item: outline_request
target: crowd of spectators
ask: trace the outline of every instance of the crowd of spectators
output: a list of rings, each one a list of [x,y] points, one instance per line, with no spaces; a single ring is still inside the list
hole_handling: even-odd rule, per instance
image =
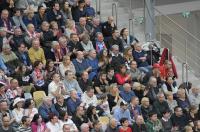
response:
[[[172,68],[172,62],[166,59],[163,64],[159,64],[159,60],[151,61],[152,56],[142,49],[142,45],[138,39],[131,35],[126,27],[120,30],[116,26],[113,16],[109,16],[107,22],[101,22],[97,17],[90,0],[0,0],[0,10],[1,14],[0,19],[0,132],[105,132],[189,132],[200,132],[200,112],[199,108],[200,100],[200,90],[189,83],[177,84]],[[110,119],[105,123],[102,118]],[[161,57],[157,54],[156,58]]]

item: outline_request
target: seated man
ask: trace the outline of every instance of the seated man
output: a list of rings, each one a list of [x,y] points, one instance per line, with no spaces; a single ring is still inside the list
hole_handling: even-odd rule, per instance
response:
[[[39,39],[36,38],[32,40],[32,46],[28,51],[29,56],[32,64],[34,64],[35,61],[40,61],[45,65],[46,65],[46,61],[44,53],[44,50],[40,47],[40,43]]]
[[[143,77],[142,73],[137,67],[137,62],[135,61],[131,61],[130,64],[130,69],[128,71],[131,75],[131,77],[132,81],[141,82]]]
[[[112,49],[111,53],[112,51],[112,56],[111,67],[113,67],[116,73],[117,72],[119,71],[119,67],[121,64],[125,64],[125,60],[119,52],[119,46],[118,45],[114,45],[113,44]]]
[[[140,43],[136,43],[135,46],[135,50],[133,52],[133,56],[137,63],[139,69],[145,73],[146,73],[150,72],[152,68],[150,68],[152,67],[148,64],[146,55],[147,55],[143,49],[142,51],[141,44]]]
[[[52,113],[58,116],[59,116],[59,114],[55,108],[55,106],[52,102],[52,98],[47,96],[48,97],[44,97],[43,102],[40,106],[38,110],[38,112],[46,123],[47,122],[49,121],[49,114],[53,114]]]
[[[106,132],[118,132],[119,130],[117,126],[117,120],[115,118],[111,118],[107,127],[105,131]]]
[[[80,77],[81,73],[84,71],[90,72],[89,75],[89,79],[91,75],[92,68],[87,62],[85,58],[84,60],[84,56],[82,51],[77,51],[77,54],[76,59],[75,59],[72,61],[75,67],[76,71],[76,76],[79,77]]]
[[[9,116],[5,115],[1,118],[2,124],[0,128],[0,131],[3,132],[15,132],[15,131],[11,124],[10,123],[11,120]]]
[[[86,58],[88,65],[89,65],[93,68],[92,69],[91,71],[89,80],[93,80],[96,76],[97,77],[99,69],[102,64],[98,62],[96,51],[93,49],[94,50],[90,50],[89,53],[87,60]]]
[[[82,102],[85,104],[85,108],[88,108],[91,104],[93,106],[97,106],[97,98],[95,94],[94,93],[94,89],[92,87],[88,87],[86,92],[84,92],[83,96],[81,98]]]
[[[78,106],[76,109],[76,113],[73,114],[72,119],[72,120],[75,124],[79,130],[80,132],[81,126],[84,122],[85,123],[89,123],[89,119],[88,118],[85,114],[85,112],[82,106]]]
[[[129,121],[130,124],[132,120],[130,115],[130,111],[128,109],[128,104],[127,103],[122,101],[120,104],[120,107],[115,108],[114,111],[113,117],[117,120],[118,125],[120,125],[120,119],[123,118],[127,118]]]
[[[81,101],[78,96],[76,90],[72,90],[70,93],[70,97],[67,99],[67,103],[68,113],[70,116],[74,115],[76,111],[76,109],[81,103]]]
[[[163,93],[161,92],[160,91],[157,95],[157,99],[158,98],[153,104],[153,108],[155,112],[156,112],[158,117],[161,118],[162,117],[162,113],[166,110],[170,111],[168,110],[170,110],[168,104],[165,100],[165,97]]]
[[[85,33],[90,34],[92,29],[91,28],[88,24],[87,26],[86,19],[85,17],[80,17],[79,22],[80,23],[76,25],[77,35],[78,33],[79,38],[81,38],[82,40],[82,38]]]
[[[130,103],[131,99],[131,98],[135,96],[135,94],[131,89],[131,85],[129,83],[125,83],[123,86],[124,90],[120,92],[120,95],[122,99],[128,103]]]
[[[71,71],[66,71],[65,73],[65,77],[63,81],[63,83],[66,89],[67,93],[72,92],[70,91],[75,90],[80,94],[84,93],[83,92],[80,87],[77,81],[74,76],[73,72]]]
[[[78,81],[79,85],[83,92],[85,92],[87,88],[87,87],[92,86],[93,86],[92,81],[89,80],[88,72],[84,71],[85,72],[82,72],[80,80]]]
[[[30,118],[27,116],[23,116],[21,120],[22,124],[20,125],[16,131],[17,132],[28,132],[32,131],[30,126],[31,122]]]
[[[1,56],[3,61],[7,68],[10,72],[10,73],[14,73],[17,68],[20,64],[20,62],[17,56],[16,55],[11,49],[10,45],[5,43],[2,48],[3,52],[2,50]]]
[[[120,35],[118,30],[113,30],[112,32],[112,36],[108,41],[107,49],[108,48],[109,50],[112,46],[113,45],[118,45],[119,46],[119,50],[122,54],[124,51],[124,47],[122,41],[119,36],[120,36]]]
[[[55,98],[62,94],[62,95],[66,95],[66,89],[64,85],[60,79],[60,75],[58,73],[54,73],[52,76],[52,80],[53,79],[48,86],[48,96],[54,98]]]
[[[163,127],[161,122],[158,118],[156,113],[155,112],[151,112],[150,114],[149,112],[149,119],[146,123],[147,130],[151,131],[149,132],[155,132],[153,131],[158,132],[159,132],[163,131]]]

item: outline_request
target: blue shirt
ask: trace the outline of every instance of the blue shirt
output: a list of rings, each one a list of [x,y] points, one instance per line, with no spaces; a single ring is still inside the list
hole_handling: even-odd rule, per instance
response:
[[[119,107],[117,107],[114,111],[113,117],[118,121],[118,124],[121,118],[126,118],[131,122],[130,112],[127,108],[125,111],[121,108]]]
[[[73,101],[71,97],[67,100],[67,102],[68,114],[71,116],[75,114],[76,109],[81,103],[80,99],[78,99],[75,101]]]
[[[124,101],[128,102],[129,104],[130,102],[132,97],[135,96],[136,96],[134,92],[132,91],[128,92],[124,91],[122,91],[121,90],[120,95]]]

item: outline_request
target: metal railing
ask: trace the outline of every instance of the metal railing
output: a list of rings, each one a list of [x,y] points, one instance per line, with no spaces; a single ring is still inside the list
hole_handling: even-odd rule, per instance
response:
[[[159,39],[162,46],[163,47],[165,47],[169,49],[170,53],[174,56],[176,56],[179,61],[185,65],[185,69],[187,74],[185,75],[184,73],[185,71],[182,71],[182,81],[188,81],[188,69],[192,69],[194,74],[199,77],[200,75],[200,39],[199,39],[187,30],[180,25],[178,23],[168,16],[163,14],[162,12],[155,8],[155,12],[159,13],[158,14],[158,16],[156,19],[156,24],[157,30],[156,34],[158,41]],[[186,75],[186,80],[184,80],[184,75],[185,77]]]
[[[96,16],[99,16],[100,21],[101,19],[101,0],[96,0]]]
[[[133,31],[134,19],[131,19],[130,17],[129,22],[128,28],[129,30],[129,34],[133,35]]]
[[[112,3],[112,15],[115,19],[116,26],[119,26],[117,25],[118,23],[118,7],[117,3]]]

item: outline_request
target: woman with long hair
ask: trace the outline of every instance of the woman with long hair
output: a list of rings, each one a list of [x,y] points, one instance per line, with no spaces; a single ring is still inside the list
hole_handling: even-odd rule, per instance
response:
[[[75,21],[70,19],[68,19],[65,24],[65,26],[64,35],[68,37],[69,39],[71,34],[72,33],[77,33],[77,31],[75,27]]]
[[[68,71],[72,71],[75,76],[76,72],[75,67],[74,65],[70,59],[70,56],[68,55],[64,56],[63,55],[63,60],[61,64],[59,66],[59,71],[63,79],[65,76],[65,72]]]
[[[63,9],[61,11],[63,15],[64,20],[71,19],[72,19],[72,15],[71,8],[69,5],[69,2],[65,1],[63,7]]]
[[[127,47],[124,52],[124,55],[123,56],[125,60],[125,64],[128,70],[129,68],[130,70],[130,65],[131,61],[135,60],[134,59],[132,53],[133,48],[131,47]]]
[[[117,82],[119,85],[123,85],[123,84],[131,81],[131,74],[127,74],[127,69],[125,65],[123,64],[119,66],[119,72],[115,74],[115,79],[116,77]]]
[[[45,13],[46,9],[44,6],[38,6],[38,13],[35,15],[36,19],[37,25],[41,25],[43,21],[46,21],[47,20],[46,11]]]
[[[29,117],[31,121],[33,119],[34,115],[38,113],[38,111],[36,107],[35,109],[35,104],[33,100],[34,99],[27,99],[26,101],[25,99],[24,110],[24,115]]]
[[[111,59],[111,58],[109,54],[107,49],[103,49],[98,56],[99,59],[99,63],[102,63],[101,68],[100,66],[101,71],[106,71],[108,67],[109,63],[110,65]]]
[[[46,126],[45,121],[44,123],[40,114],[35,114],[32,120],[31,125],[32,132],[49,132],[49,130]]]
[[[91,105],[92,106],[89,106],[86,113],[87,113],[87,116],[91,122],[98,120],[99,116],[98,118],[98,115],[96,111],[96,107]]]
[[[55,68],[53,60],[49,59],[48,59],[46,64],[45,73],[46,79],[48,82],[48,83],[52,81],[52,76],[55,72],[56,74],[56,66]]]
[[[130,35],[129,36],[129,32],[127,28],[123,28],[120,32],[120,36],[122,37],[120,37],[124,46],[124,48],[131,47],[129,46],[133,47],[134,43],[139,42],[134,36]]]

